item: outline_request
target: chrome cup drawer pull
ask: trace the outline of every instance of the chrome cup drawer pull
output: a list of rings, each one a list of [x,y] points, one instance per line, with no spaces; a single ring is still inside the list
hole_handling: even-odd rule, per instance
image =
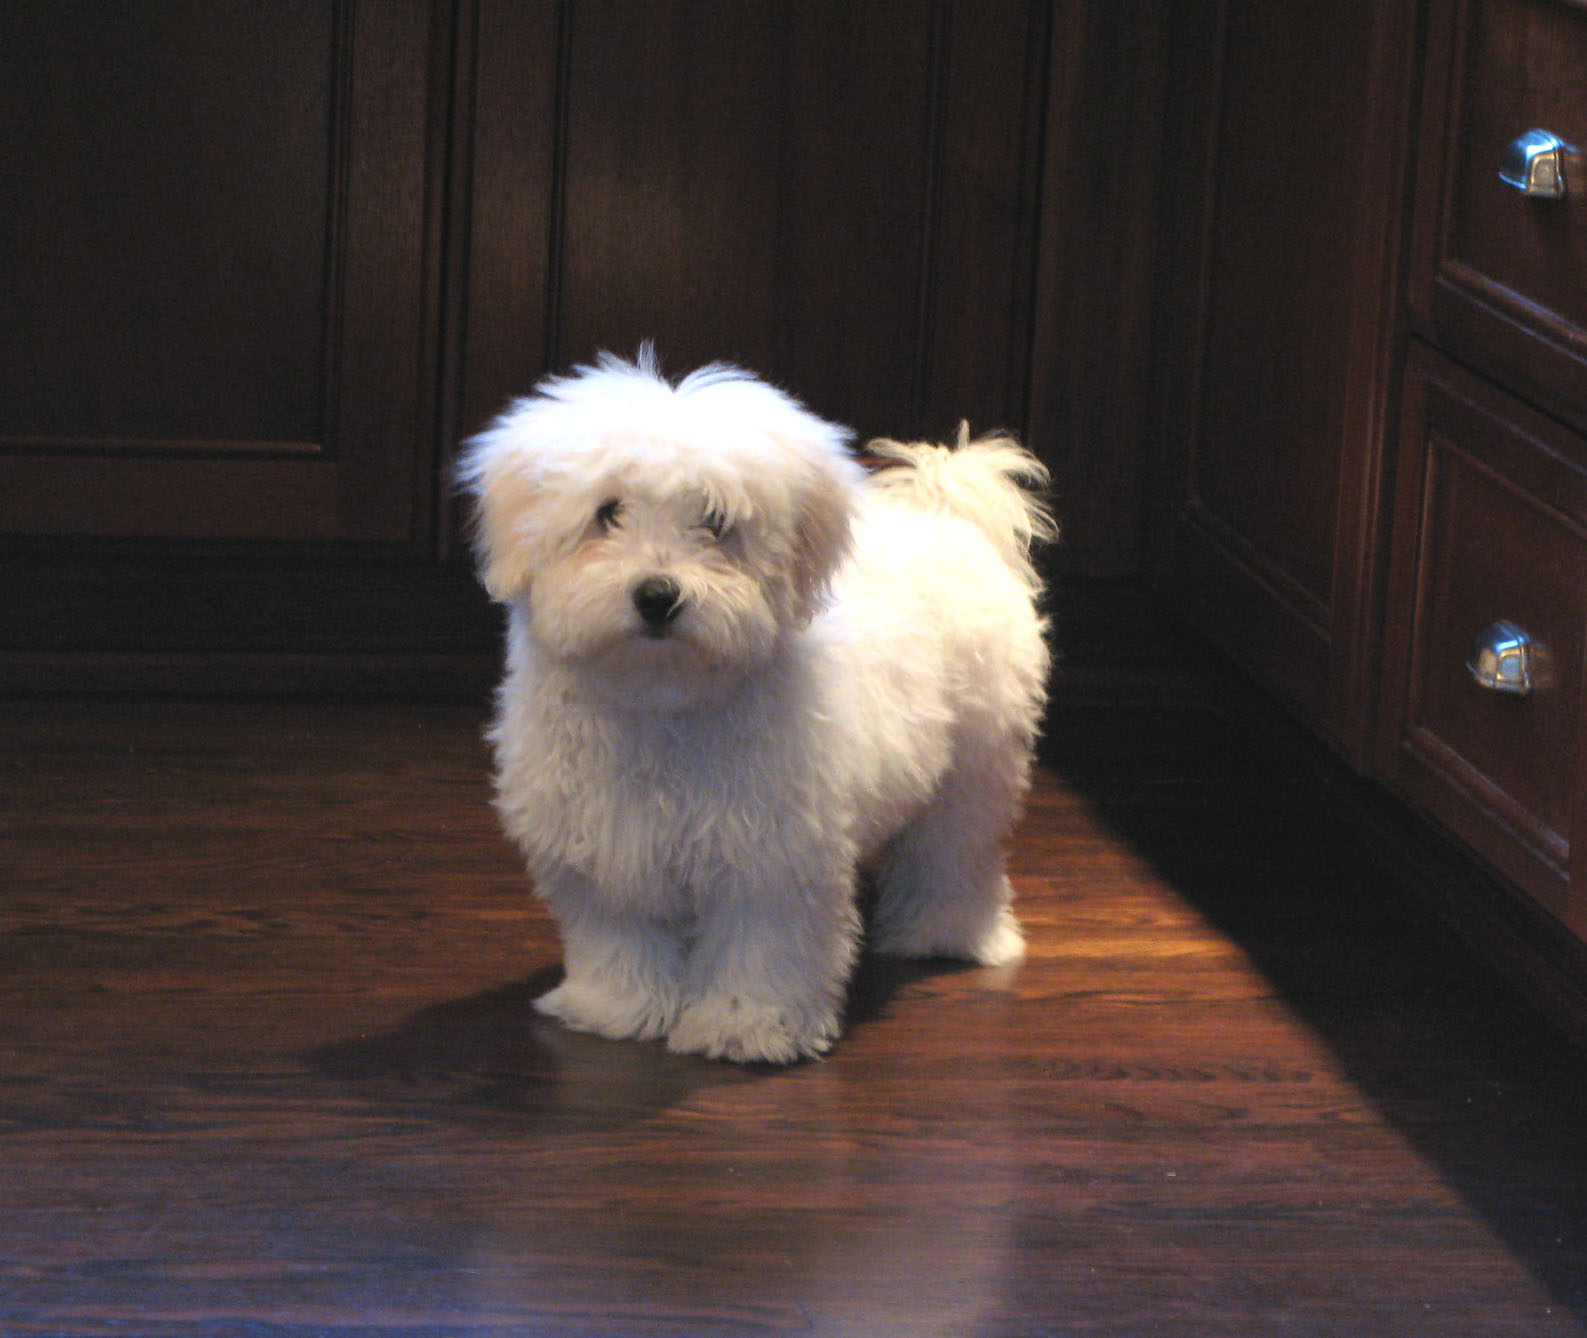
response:
[[[1489,626],[1478,639],[1473,659],[1467,665],[1473,680],[1482,688],[1498,693],[1525,697],[1547,684],[1547,651],[1518,625],[1502,619]]]
[[[1566,159],[1573,153],[1572,148],[1557,136],[1547,131],[1534,129],[1520,136],[1507,147],[1499,174],[1502,180],[1529,198],[1544,199],[1561,199],[1567,195]]]

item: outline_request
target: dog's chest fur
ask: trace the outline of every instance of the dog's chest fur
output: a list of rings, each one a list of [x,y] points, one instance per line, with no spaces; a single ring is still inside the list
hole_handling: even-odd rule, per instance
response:
[[[743,881],[808,861],[812,848],[828,848],[836,860],[853,864],[853,833],[823,825],[820,815],[846,810],[833,794],[853,784],[812,741],[809,732],[779,728],[775,716],[789,705],[780,693],[748,691],[717,711],[695,711],[673,716],[630,713],[593,700],[555,673],[509,675],[493,735],[499,766],[497,807],[508,830],[526,852],[537,878],[568,872],[582,875],[603,899],[632,910],[667,916],[691,915],[700,898],[754,891]]]

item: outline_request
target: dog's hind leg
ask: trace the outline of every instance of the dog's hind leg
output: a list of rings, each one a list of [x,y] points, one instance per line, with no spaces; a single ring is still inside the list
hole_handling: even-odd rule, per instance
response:
[[[1012,908],[1013,890],[1004,870],[1004,848],[1027,788],[1029,763],[1018,745],[988,746],[962,741],[952,770],[945,777],[935,798],[890,845],[878,874],[876,907],[870,934],[871,947],[881,955],[912,958],[946,957],[988,966],[1009,964],[1024,958],[1024,938]]]

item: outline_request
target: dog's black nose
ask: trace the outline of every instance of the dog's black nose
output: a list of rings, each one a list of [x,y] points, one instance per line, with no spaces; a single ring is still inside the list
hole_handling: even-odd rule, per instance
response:
[[[633,603],[651,634],[659,634],[677,617],[682,607],[682,592],[676,582],[666,577],[649,577],[634,588],[632,596]]]

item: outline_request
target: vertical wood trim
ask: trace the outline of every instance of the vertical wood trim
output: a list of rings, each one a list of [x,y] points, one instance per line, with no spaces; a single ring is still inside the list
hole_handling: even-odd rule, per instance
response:
[[[1370,765],[1381,664],[1383,593],[1387,572],[1388,487],[1392,476],[1390,448],[1396,421],[1406,321],[1402,276],[1411,245],[1411,172],[1423,18],[1420,5],[1396,4],[1379,8],[1368,85],[1375,91],[1366,134],[1369,150],[1359,194],[1368,204],[1358,210],[1355,298],[1350,319],[1350,348],[1345,380],[1341,477],[1336,518],[1336,554],[1330,597],[1330,630],[1334,652],[1330,666],[1330,713],[1336,738],[1350,761],[1360,769]]]
[[[453,361],[445,446],[450,453],[460,439],[479,429],[513,397],[527,392],[553,359],[559,297],[562,159],[565,124],[565,0],[471,0],[459,40],[459,103],[469,111],[459,130],[459,156],[467,159],[456,175],[451,247],[455,277],[448,305],[456,329],[450,340]]]
[[[1025,407],[1028,443],[1062,481],[1067,473],[1060,455],[1062,429],[1058,419],[1059,367],[1066,353],[1057,298],[1064,281],[1064,259],[1068,225],[1065,188],[1072,166],[1074,143],[1068,131],[1080,98],[1079,73],[1084,61],[1085,0],[1057,0],[1052,9],[1043,102],[1042,147],[1038,189],[1039,219],[1033,277],[1032,309],[1036,314],[1031,338]]]
[[[355,0],[334,0],[332,11],[332,47],[330,59],[328,132],[329,175],[326,211],[325,299],[320,397],[319,443],[326,457],[338,458],[342,417],[342,389],[345,343],[345,292],[348,270],[348,204],[352,189],[355,80]]]
[[[1219,204],[1218,182],[1223,154],[1223,111],[1226,99],[1229,17],[1228,0],[1216,0],[1215,18],[1210,27],[1210,54],[1207,101],[1203,110],[1203,139],[1187,170],[1200,171],[1199,189],[1194,195],[1199,208],[1194,236],[1194,262],[1187,272],[1194,275],[1185,325],[1179,331],[1187,340],[1182,387],[1177,406],[1182,414],[1182,450],[1173,454],[1183,461],[1176,504],[1188,508],[1200,507],[1200,490],[1196,467],[1202,434],[1201,407],[1206,351],[1206,318],[1211,301],[1213,240]],[[1171,359],[1172,336],[1163,353]]]
[[[350,168],[346,203],[348,239],[339,298],[347,304],[338,363],[337,483],[336,532],[344,538],[392,543],[417,553],[428,527],[429,498],[415,495],[416,469],[428,450],[433,428],[432,367],[422,363],[430,336],[423,323],[434,316],[433,288],[438,279],[436,241],[427,219],[439,173],[433,116],[445,88],[437,88],[431,50],[437,0],[383,0],[382,4],[353,5],[353,79],[347,139]],[[389,125],[405,126],[409,136],[397,153],[390,142]],[[381,239],[380,248],[358,244],[365,234]]]
[[[934,365],[933,351],[936,326],[937,265],[943,224],[942,193],[948,132],[947,123],[952,66],[953,0],[931,0],[927,48],[928,77],[925,92],[925,124],[926,138],[921,200],[922,225],[916,284],[916,332],[909,398],[915,422],[925,422]]]
[[[1030,436],[1029,404],[1039,225],[1047,103],[1048,45],[1053,5],[1047,0],[1001,0],[994,21],[972,22],[988,15],[985,9],[970,16],[960,4],[940,38],[950,46],[935,96],[934,194],[924,323],[930,342],[915,417],[929,433],[951,432],[963,418],[977,431],[1005,428]]]
[[[459,500],[452,495],[449,469],[462,428],[463,396],[467,346],[468,278],[471,249],[469,221],[472,212],[476,149],[472,129],[477,119],[479,0],[457,0],[452,31],[446,143],[447,151],[439,316],[435,437],[437,486],[433,503],[435,555],[442,562],[461,558],[463,546],[458,541],[465,523]]]
[[[1417,333],[1430,340],[1435,338],[1428,307],[1444,239],[1450,229],[1452,204],[1446,184],[1456,170],[1462,137],[1452,111],[1462,104],[1469,22],[1466,4],[1451,3],[1439,6],[1438,14],[1427,16],[1424,23],[1420,118],[1417,136],[1417,187],[1408,266],[1408,320]]]
[[[795,177],[797,156],[792,134],[779,135],[776,151],[774,254],[778,259],[771,272],[774,309],[779,313],[791,313],[795,308],[797,280],[786,258],[792,253],[795,239],[794,208],[797,197]],[[795,20],[792,4],[783,3],[778,12],[782,57],[777,63],[777,87],[776,100],[780,117],[788,119],[794,106],[795,70],[794,30]],[[778,319],[769,341],[774,364],[778,369],[798,366],[797,332],[791,319]]]
[[[1055,469],[1067,536],[1058,556],[1061,565],[1096,576],[1125,575],[1138,569],[1153,300],[1153,257],[1157,248],[1160,163],[1170,0],[1068,0],[1055,9],[1051,30],[1033,326],[1025,413],[1033,446]]]
[[[454,363],[450,343],[457,328],[449,306],[460,274],[455,252],[467,242],[457,225],[460,195],[466,199],[466,178],[460,171],[470,160],[458,129],[462,92],[461,49],[465,28],[475,17],[475,0],[448,0],[431,4],[427,77],[431,91],[426,128],[426,196],[423,217],[425,282],[423,286],[418,355],[423,387],[418,413],[423,426],[412,471],[415,508],[413,552],[426,559],[441,557],[448,545],[454,511],[449,483],[449,443],[446,431],[455,402],[450,379]]]
[[[542,361],[545,367],[560,367],[565,355],[562,342],[565,285],[566,199],[571,118],[570,113],[572,74],[572,12],[574,0],[556,0],[554,24],[554,93],[553,97],[546,247],[546,275]]]
[[[1015,205],[1019,222],[1019,244],[1010,264],[1015,323],[1008,333],[1005,397],[1018,422],[1011,424],[1026,441],[1034,433],[1031,411],[1035,380],[1035,346],[1038,335],[1037,313],[1041,310],[1040,265],[1047,145],[1053,32],[1057,25],[1052,0],[1031,0],[1028,7],[1027,56],[1023,72],[1025,112],[1021,121],[1024,138],[1020,151],[1021,176]]]

